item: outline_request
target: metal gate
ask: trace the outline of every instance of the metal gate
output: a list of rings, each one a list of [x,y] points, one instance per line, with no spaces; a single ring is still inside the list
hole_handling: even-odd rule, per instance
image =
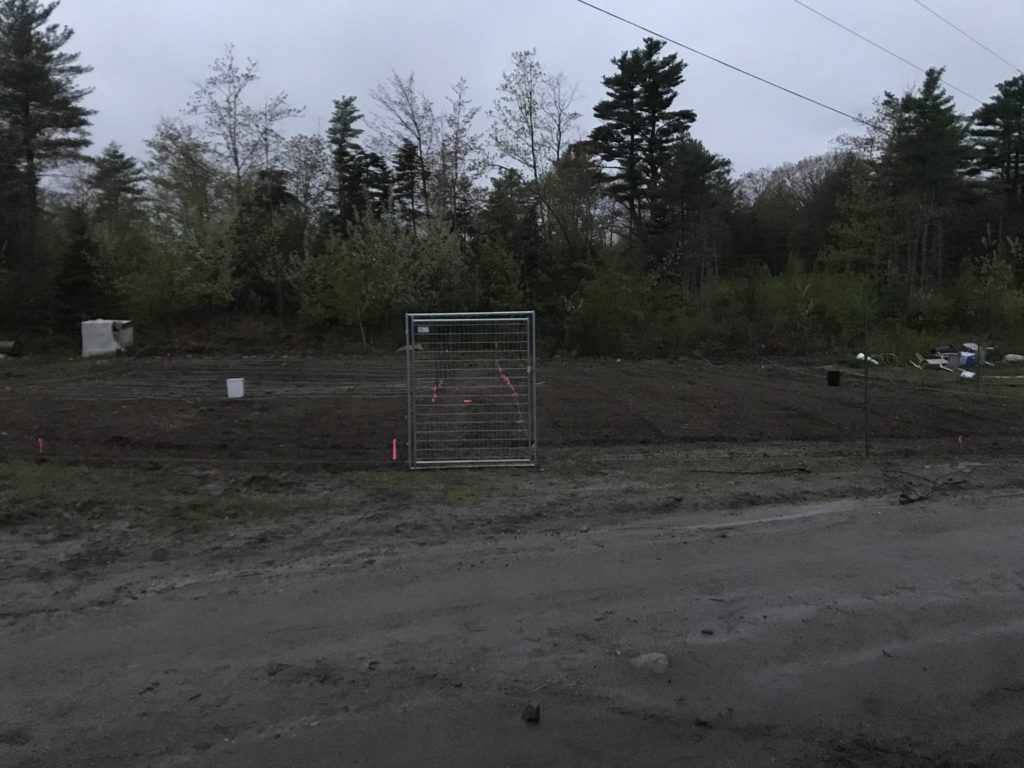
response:
[[[409,444],[409,467],[535,466],[537,453],[536,409],[535,313],[531,311],[445,314],[430,313],[406,314]]]

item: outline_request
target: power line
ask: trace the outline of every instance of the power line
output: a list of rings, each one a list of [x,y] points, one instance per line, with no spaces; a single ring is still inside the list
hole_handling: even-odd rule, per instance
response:
[[[795,3],[865,42],[923,73],[927,74],[926,70],[893,51],[870,39],[800,0],[793,0]],[[958,92],[983,105],[983,100],[942,79],[942,83],[949,88]]]
[[[914,0],[919,6],[939,19],[952,28],[1001,61],[1009,66],[1020,74],[1024,74],[1024,72],[1018,67],[969,34],[961,28],[932,9],[920,0]]]
[[[723,66],[788,94],[879,131],[886,131],[883,127],[867,119],[849,113],[772,81],[694,48],[635,22],[591,3],[586,0],[576,0],[581,4],[642,31]]]

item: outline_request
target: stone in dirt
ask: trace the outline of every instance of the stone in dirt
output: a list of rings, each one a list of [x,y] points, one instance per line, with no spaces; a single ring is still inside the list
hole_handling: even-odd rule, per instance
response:
[[[521,715],[523,720],[529,723],[539,723],[540,717],[540,705],[534,702],[529,702],[524,708]]]
[[[664,653],[656,652],[651,652],[636,656],[629,662],[635,667],[641,670],[656,673],[661,673],[667,670],[669,663],[668,657]]]

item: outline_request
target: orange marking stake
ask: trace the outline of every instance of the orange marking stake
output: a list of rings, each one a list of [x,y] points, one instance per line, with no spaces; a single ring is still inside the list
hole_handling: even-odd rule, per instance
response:
[[[473,400],[469,399],[465,399],[463,400],[464,404],[471,404]]]
[[[42,437],[37,437],[37,445],[38,453],[40,454],[44,453],[44,441]]]
[[[392,448],[391,455],[392,461],[397,461],[398,456],[398,452],[397,439],[393,437],[392,442]]]

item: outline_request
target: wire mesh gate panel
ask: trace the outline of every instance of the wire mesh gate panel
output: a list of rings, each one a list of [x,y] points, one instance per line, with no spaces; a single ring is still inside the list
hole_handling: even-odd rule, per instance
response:
[[[409,441],[409,467],[535,466],[537,453],[536,413],[535,313],[531,311],[513,312],[463,313],[448,314],[428,313],[406,315]]]

